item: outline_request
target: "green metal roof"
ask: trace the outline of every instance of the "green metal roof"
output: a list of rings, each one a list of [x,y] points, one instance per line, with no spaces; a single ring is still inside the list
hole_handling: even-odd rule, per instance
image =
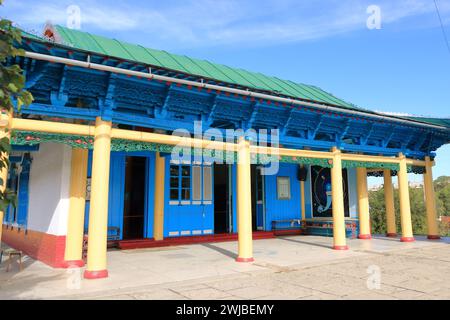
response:
[[[262,74],[207,61],[170,53],[162,50],[153,49],[88,33],[68,28],[58,25],[53,25],[54,29],[60,38],[62,43],[77,49],[125,60],[133,61],[180,72],[240,86],[277,93],[298,99],[308,100],[321,103],[338,106],[342,108],[376,114],[376,112],[358,107],[339,98],[315,86],[297,83]],[[450,128],[450,119],[425,117],[405,116],[386,116],[394,118],[411,120],[426,124],[437,125]],[[22,31],[24,37],[43,41],[47,40],[27,32]]]
[[[236,85],[273,92],[300,99],[339,106],[345,108],[355,110],[363,110],[316,87],[284,80],[258,73],[214,63],[204,60],[196,59],[181,55],[174,54],[161,50],[157,50],[112,39],[64,27],[59,25],[55,25],[55,30],[60,37],[63,43],[83,50],[126,60],[134,61],[181,72]],[[363,111],[371,112],[368,109]]]
[[[21,36],[26,38],[31,39],[43,41],[45,41],[45,39],[32,33],[24,31],[24,30],[19,29],[21,33]]]
[[[445,127],[450,128],[450,118],[440,118],[422,117],[418,117],[408,116],[406,118],[424,123],[436,125]]]

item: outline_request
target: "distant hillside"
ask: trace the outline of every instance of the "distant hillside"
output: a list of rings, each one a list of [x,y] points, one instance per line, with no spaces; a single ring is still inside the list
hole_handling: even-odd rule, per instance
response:
[[[434,180],[435,185],[446,185],[450,184],[450,176],[441,176]]]
[[[372,226],[372,232],[375,234],[382,234],[386,233],[386,220],[384,194],[384,187],[379,190],[369,192],[370,211]],[[426,219],[426,213],[424,201],[424,195],[423,188],[410,188],[410,197],[413,228],[415,234],[427,234]],[[450,216],[450,176],[439,176],[434,182],[436,196],[437,210],[438,216]],[[396,213],[397,233],[401,233],[399,210],[398,190],[394,190],[395,206]]]
[[[442,176],[438,178],[437,178],[434,183],[437,200],[438,212],[439,215],[446,216],[450,216],[450,177],[448,176]]]

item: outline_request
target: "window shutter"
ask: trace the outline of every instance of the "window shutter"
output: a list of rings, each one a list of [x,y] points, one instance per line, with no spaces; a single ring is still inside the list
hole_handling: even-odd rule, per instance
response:
[[[206,201],[211,201],[212,199],[212,167],[210,166],[204,166],[203,169],[203,200]]]
[[[192,169],[192,200],[195,201],[200,201],[201,199],[201,167],[199,166],[193,166]]]

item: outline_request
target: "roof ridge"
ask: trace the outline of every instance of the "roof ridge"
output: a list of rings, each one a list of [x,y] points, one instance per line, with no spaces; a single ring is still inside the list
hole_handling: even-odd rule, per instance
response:
[[[450,120],[450,117],[443,117],[435,116],[427,115],[429,116],[421,115],[412,115],[409,117],[420,118],[424,118],[435,119],[446,120]]]
[[[204,58],[189,57],[184,54],[179,54],[170,52],[163,49],[159,49],[151,48],[144,46],[140,44],[130,42],[125,40],[121,40],[114,38],[107,37],[102,35],[95,34],[91,34],[90,32],[73,29],[68,28],[58,24],[54,25],[65,30],[75,31],[79,33],[83,33],[90,36],[94,36],[103,38],[107,40],[112,40],[116,41],[120,43],[125,43],[129,45],[142,47],[147,50],[153,50],[163,52],[169,55],[175,55],[184,56],[188,58],[194,62],[197,60],[206,62],[214,66],[217,65],[224,66],[231,69],[244,71],[250,73],[256,74],[260,74],[266,77],[277,78],[281,81],[289,81],[296,84],[304,85],[308,86],[312,86],[312,85],[286,79],[282,79],[275,75],[269,75],[256,71],[249,70],[242,67],[231,66],[223,63],[217,62],[213,62]],[[159,61],[156,57],[155,59]]]

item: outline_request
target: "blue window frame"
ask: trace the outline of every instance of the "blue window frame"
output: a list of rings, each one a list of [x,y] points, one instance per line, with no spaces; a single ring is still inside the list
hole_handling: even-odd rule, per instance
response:
[[[180,168],[180,173],[181,185],[180,189],[181,193],[180,196],[180,200],[183,201],[191,200],[191,166],[187,165],[181,165]]]
[[[191,166],[183,164],[170,164],[170,201],[191,201]]]
[[[192,165],[186,164],[176,164],[170,163],[170,169],[169,196],[170,204],[199,204],[213,201],[212,200],[212,170],[210,165],[206,165],[196,164]]]
[[[174,200],[179,201],[180,197],[179,185],[180,179],[180,166],[178,165],[171,164],[170,167],[170,200]]]

